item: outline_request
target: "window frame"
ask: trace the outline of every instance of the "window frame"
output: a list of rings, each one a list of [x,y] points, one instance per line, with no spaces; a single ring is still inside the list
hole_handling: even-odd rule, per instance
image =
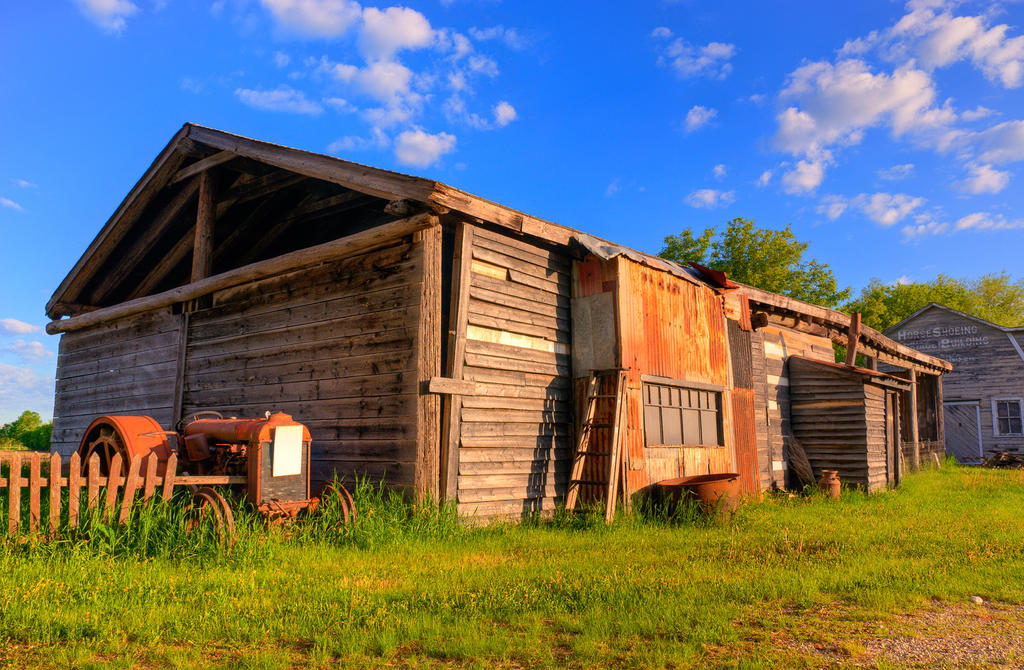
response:
[[[994,438],[995,437],[1024,438],[1024,398],[1018,397],[991,397],[992,423],[992,430]],[[1016,403],[1018,407],[1019,417],[1006,417],[1009,419],[1017,418],[1021,425],[1021,432],[1014,432],[1004,433],[1000,432],[999,423],[1000,418],[998,412],[998,407],[1000,403]]]
[[[725,431],[725,386],[689,381],[650,375],[641,375],[641,405],[644,442],[644,447],[661,448],[727,447],[727,438]],[[683,440],[679,443],[653,443],[649,440],[647,414],[649,407],[665,408],[674,405],[648,404],[648,385],[673,388],[681,392],[701,392],[714,394],[716,406],[714,410],[704,409],[697,407],[691,408],[678,405],[680,409],[693,409],[698,411],[698,422],[697,429],[703,439],[704,427],[704,413],[715,412],[715,428],[718,444],[707,444],[703,442],[687,442]],[[680,419],[680,433],[684,431],[684,419]],[[662,430],[664,425],[664,420],[662,416]]]

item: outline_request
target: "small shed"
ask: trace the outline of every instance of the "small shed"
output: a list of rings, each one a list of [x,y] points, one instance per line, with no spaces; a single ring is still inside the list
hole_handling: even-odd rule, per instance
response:
[[[858,484],[870,493],[899,483],[903,470],[900,455],[900,392],[910,390],[909,382],[878,371],[817,360],[800,356],[792,356],[788,359],[790,387],[790,418],[794,437],[798,440],[816,474],[824,469],[837,470],[845,483]]]

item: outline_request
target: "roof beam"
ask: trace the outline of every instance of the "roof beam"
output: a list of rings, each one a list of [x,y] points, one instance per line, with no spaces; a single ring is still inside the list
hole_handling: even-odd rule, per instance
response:
[[[208,157],[200,160],[199,160],[180,170],[172,177],[170,183],[174,184],[192,177],[218,165],[225,163],[238,157],[237,155],[229,151],[220,151]]]
[[[429,227],[438,225],[438,217],[431,213],[401,219],[318,245],[285,254],[263,261],[247,265],[157,294],[122,303],[68,319],[51,321],[46,327],[46,333],[53,334],[77,330],[201,297],[226,288],[274,276],[286,272],[346,257],[392,244],[397,240]]]
[[[226,150],[255,160],[336,184],[377,197],[392,200],[397,196],[428,202],[434,190],[434,181],[364,166],[316,153],[288,148],[194,125],[188,125],[188,137],[197,142],[222,150]]]

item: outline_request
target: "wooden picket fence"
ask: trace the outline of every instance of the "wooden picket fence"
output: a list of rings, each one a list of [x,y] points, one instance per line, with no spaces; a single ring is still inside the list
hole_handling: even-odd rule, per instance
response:
[[[153,453],[143,459],[135,456],[127,463],[127,472],[122,472],[122,458],[118,453],[111,459],[109,474],[102,474],[99,454],[92,454],[83,473],[79,454],[72,454],[65,470],[60,453],[45,454],[38,452],[0,451],[0,472],[3,465],[9,465],[7,478],[0,477],[0,491],[7,488],[7,537],[14,537],[25,530],[22,518],[23,494],[28,496],[27,532],[34,534],[43,532],[42,491],[47,490],[47,535],[54,538],[62,524],[62,490],[67,489],[67,505],[66,524],[71,530],[79,527],[81,511],[91,516],[100,507],[104,521],[128,522],[136,497],[146,502],[159,492],[164,500],[170,500],[176,485],[245,484],[246,477],[176,475],[177,457],[173,453],[169,458],[163,476],[157,474],[158,459]],[[81,505],[83,489],[86,493],[85,505]],[[43,465],[48,465],[47,473],[43,473]],[[23,476],[27,464],[28,477]]]

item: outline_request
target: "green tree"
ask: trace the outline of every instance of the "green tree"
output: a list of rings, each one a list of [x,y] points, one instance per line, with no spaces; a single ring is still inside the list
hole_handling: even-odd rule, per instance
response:
[[[1013,327],[1024,325],[1024,278],[1014,281],[1006,272],[983,275],[977,279],[954,278],[941,274],[929,281],[897,284],[887,284],[878,279],[873,279],[861,292],[860,296],[845,305],[844,310],[861,312],[864,323],[879,330],[884,330],[896,324],[930,303],[935,302],[1000,325]]]
[[[8,448],[20,446],[35,450],[49,450],[50,440],[52,432],[52,423],[43,423],[39,414],[32,411],[25,411],[14,421],[0,426],[0,446]]]
[[[667,236],[659,256],[683,264],[691,261],[725,272],[730,279],[759,288],[820,305],[835,307],[850,297],[850,288],[838,290],[836,280],[830,268],[814,259],[804,260],[804,254],[809,244],[798,241],[788,225],[782,230],[757,228],[753,220],[734,218],[727,225],[724,231],[717,235],[715,229],[709,228],[696,237],[690,229],[684,229],[680,234]]]

